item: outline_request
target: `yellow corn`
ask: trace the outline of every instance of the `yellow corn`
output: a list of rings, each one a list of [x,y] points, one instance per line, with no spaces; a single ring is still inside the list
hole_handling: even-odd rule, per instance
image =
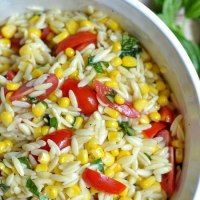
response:
[[[49,185],[45,187],[44,192],[47,196],[49,199],[56,199],[58,195],[58,188],[57,187],[52,185]]]
[[[120,193],[120,196],[124,197],[127,196],[128,192],[128,187],[127,189],[126,187],[124,191]]]
[[[5,126],[7,127],[8,126],[13,122],[13,118],[10,112],[4,111],[0,113],[0,120],[4,125]]]
[[[182,141],[178,140],[172,140],[171,144],[173,147],[180,148],[184,148],[184,145]]]
[[[47,172],[48,168],[47,164],[37,164],[35,170],[37,172]]]
[[[94,158],[96,159],[103,158],[105,154],[104,153],[103,149],[101,147],[97,147],[97,148],[92,150],[91,152]]]
[[[175,157],[176,163],[181,164],[183,161],[183,149],[181,148],[177,148],[175,151]]]
[[[62,67],[63,71],[67,69],[69,67],[70,63],[71,62],[67,61],[62,65],[61,64],[61,69]]]
[[[33,25],[34,24],[38,21],[39,17],[38,15],[35,15],[29,19],[29,23]]]
[[[56,93],[51,93],[48,98],[49,98],[49,100],[53,101],[51,102],[56,102],[58,98],[57,97],[55,94]]]
[[[145,68],[149,70],[151,70],[153,66],[154,65],[150,62],[146,62],[145,64]]]
[[[157,122],[161,120],[161,116],[156,110],[155,112],[151,112],[149,115],[149,118],[153,121]]]
[[[156,181],[155,177],[154,176],[150,176],[150,177],[143,179],[139,182],[139,184],[142,189],[146,189],[152,186]]]
[[[75,34],[77,31],[79,27],[79,24],[74,20],[69,20],[68,22],[67,20],[66,27],[66,28],[70,34]]]
[[[157,81],[156,83],[156,87],[158,91],[162,91],[166,89],[166,84],[162,81]]]
[[[133,102],[133,106],[138,112],[142,112],[144,110],[148,103],[146,99],[138,99]]]
[[[75,158],[73,154],[63,153],[59,156],[59,163],[62,164],[73,161]]]
[[[30,38],[34,38],[35,37],[40,38],[41,36],[41,30],[35,27],[30,27],[28,31],[28,34]]]
[[[123,135],[123,133],[121,132],[111,131],[109,132],[108,133],[108,139],[109,141],[118,142],[122,139]]]
[[[3,26],[1,30],[1,32],[4,37],[9,39],[13,37],[17,29],[16,26],[11,24],[6,24],[8,25]]]
[[[84,20],[80,22],[80,27],[92,27],[93,25],[94,24],[90,21],[88,20]]]
[[[125,99],[121,96],[118,94],[116,94],[114,98],[115,102],[120,105],[124,104],[125,103]]]
[[[1,64],[0,67],[0,73],[7,71],[9,67],[9,64]]]
[[[89,151],[90,151],[98,147],[98,142],[96,138],[92,138],[85,144],[85,148]]]
[[[75,53],[74,49],[70,48],[67,48],[65,51],[66,56],[70,58],[72,58],[75,54]]]
[[[159,73],[160,71],[160,67],[159,69],[158,65],[154,65],[152,69],[153,72],[155,73]]]
[[[132,198],[128,197],[123,197],[119,198],[119,200],[132,200]]]
[[[105,175],[111,178],[114,176],[115,172],[111,169],[110,170],[109,168],[105,170]]]
[[[122,61],[120,57],[116,57],[111,60],[111,65],[115,67],[117,67],[121,65],[122,63]]]
[[[120,115],[121,114],[117,111],[111,108],[107,107],[104,109],[104,113],[105,113],[111,117],[117,119]]]
[[[68,77],[73,78],[78,78],[79,73],[78,70],[76,70]]]
[[[4,163],[0,162],[0,170],[3,171],[5,170],[5,167]]]
[[[7,82],[6,87],[9,91],[13,91],[17,90],[20,86],[20,84],[18,83],[11,82]]]
[[[68,114],[65,116],[65,119],[71,124],[73,124],[75,119],[74,118],[72,115]]]
[[[169,102],[167,96],[163,95],[161,95],[160,97],[159,95],[158,102],[160,106],[166,106]]]
[[[112,70],[109,75],[112,80],[115,80],[120,74],[121,73],[117,70]]]
[[[137,66],[137,61],[134,57],[130,56],[124,56],[122,59],[122,65],[125,67],[133,67]]]
[[[64,74],[63,69],[61,67],[57,67],[59,68],[56,68],[54,72],[57,78],[62,78]]]
[[[156,181],[151,187],[153,190],[153,191],[157,192],[161,192],[162,189],[160,183]]]
[[[0,141],[0,154],[5,153],[7,149],[6,144],[2,141]]]
[[[80,164],[84,164],[88,163],[89,159],[88,158],[88,151],[84,149],[82,150],[80,150],[78,157],[77,155],[77,160],[78,160],[82,163]],[[95,155],[97,155],[96,153]]]
[[[149,92],[154,94],[158,94],[158,90],[154,87],[155,86],[149,85]]]
[[[114,166],[114,171],[115,173],[123,171],[122,170],[122,166],[120,164],[116,163],[112,166]]]
[[[84,120],[83,121],[83,117],[79,117],[81,116],[77,117],[76,116],[75,122],[73,126],[75,129],[79,129],[82,125]]]
[[[142,94],[148,94],[149,92],[149,88],[148,84],[144,83],[140,83],[139,86]]]
[[[28,55],[32,55],[32,50],[28,44],[26,44],[22,46],[19,51],[20,56]]]
[[[68,197],[71,198],[79,195],[81,191],[80,192],[80,187],[76,184],[70,187],[65,189],[65,192]]]
[[[118,128],[119,126],[118,122],[117,121],[113,121],[109,120],[110,121],[106,121],[106,123],[105,123],[107,128]]]
[[[116,31],[120,29],[119,24],[117,22],[112,19],[108,19],[106,22],[106,24],[108,27],[109,28],[114,31]]]
[[[10,40],[6,38],[1,38],[0,41],[0,47],[5,48],[10,48],[11,44]]]
[[[13,93],[14,92],[8,92],[6,95],[6,102],[9,104],[11,104],[10,96],[11,97]]]
[[[111,154],[107,152],[106,151],[105,155],[102,160],[105,165],[109,167],[110,166],[114,164],[115,160],[114,156]]]
[[[34,104],[32,106],[32,112],[36,117],[40,117],[44,115],[46,110],[46,106],[41,102],[38,102],[40,103]]]
[[[68,31],[64,31],[54,37],[53,40],[53,42],[57,44],[69,36],[69,35]]]
[[[49,128],[50,130],[49,126],[42,126],[41,129],[41,133],[43,136],[48,134],[49,132]]]
[[[38,128],[34,128],[34,130],[33,134],[35,139],[36,139],[42,136],[41,127],[36,127]]]
[[[118,157],[117,155],[117,160],[125,156],[127,156],[131,155],[130,151],[126,150],[120,150]]]
[[[107,87],[114,88],[118,88],[118,83],[116,81],[112,80],[113,81],[106,81],[105,84]]]
[[[58,101],[57,101],[59,106],[65,108],[67,108],[70,104],[70,99],[67,97],[61,97],[63,98],[59,98]]]
[[[117,52],[121,50],[121,43],[117,41],[113,43],[112,50],[115,52]]]
[[[33,71],[31,73],[31,74],[33,78],[37,78],[41,76],[42,74],[43,76],[43,72],[38,68],[37,68],[33,69]]]
[[[40,153],[38,157],[38,161],[42,164],[48,164],[50,160],[50,156],[49,153],[45,152],[41,152],[43,153]]]
[[[115,157],[119,155],[119,150],[117,149],[113,150],[112,149],[111,154]]]
[[[142,115],[139,120],[141,124],[149,124],[150,122],[149,117],[146,115]]]
[[[161,96],[162,95],[166,96],[168,98],[170,95],[170,90],[168,89],[164,89],[166,90],[160,91],[159,95]]]
[[[95,194],[98,193],[98,190],[94,189],[96,188],[91,187],[90,190],[91,194]]]

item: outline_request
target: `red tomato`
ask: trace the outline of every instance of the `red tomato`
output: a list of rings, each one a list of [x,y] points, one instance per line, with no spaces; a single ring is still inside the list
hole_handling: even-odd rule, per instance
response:
[[[63,91],[63,96],[68,96],[69,94],[69,90],[72,90],[74,93],[76,97],[78,103],[78,107],[81,108],[81,112],[86,115],[90,115],[95,111],[98,109],[98,102],[96,96],[96,92],[90,87],[89,86],[79,87],[78,86],[79,81],[74,79],[68,79],[64,81],[64,83],[61,87],[62,93]]]
[[[165,144],[165,146],[169,146],[171,138],[170,136],[170,132],[168,130],[164,129],[165,130],[161,130],[161,131],[157,133],[156,137],[162,137]]]
[[[13,50],[14,48],[14,51],[18,51],[21,46],[20,42],[22,38],[13,38],[9,39],[11,40],[11,46]]]
[[[167,125],[166,123],[162,122],[152,122],[151,124],[151,128],[148,129],[143,132],[144,135],[148,138],[152,138],[160,131],[164,129]]]
[[[94,41],[90,41],[79,45],[80,46],[75,47],[75,50],[81,51],[82,50],[90,44],[95,43],[96,43],[96,40],[92,40]]]
[[[171,163],[172,167],[171,171],[166,174],[163,175],[162,179],[161,186],[165,192],[166,192],[168,196],[172,196],[173,193],[175,189],[175,171],[174,156],[174,149],[173,147],[169,147],[169,162]]]
[[[40,139],[47,142],[48,138],[49,139],[55,142],[59,148],[61,150],[66,147],[71,145],[71,138],[73,134],[73,132],[71,130],[67,129],[61,129],[63,130],[58,130],[51,133],[47,135],[46,135],[42,138]],[[40,148],[48,151],[50,150],[50,149],[49,145],[47,144],[44,146]]]
[[[10,70],[6,73],[6,76],[7,80],[11,80],[15,77],[16,73],[14,71]]]
[[[46,40],[46,39],[50,32],[51,34],[52,30],[51,31],[50,27],[47,27],[42,30],[41,38],[42,40]]]
[[[122,114],[128,117],[133,118],[139,117],[139,113],[130,106],[129,102],[122,105],[117,104],[110,101],[106,96],[106,95],[112,91],[112,89],[106,86],[100,82],[99,81],[95,81],[94,84],[95,89],[97,93],[97,97],[106,105],[111,108],[115,109],[121,113]]]
[[[63,51],[67,48],[69,47],[74,48],[75,48],[81,45],[82,44],[93,41],[95,44],[97,40],[97,35],[88,31],[83,31],[85,32],[79,32],[75,34],[68,37],[62,41],[57,45],[56,50],[55,49],[56,54],[58,54]]]
[[[118,181],[114,179],[108,177],[96,171],[92,170],[88,168],[86,168],[83,173],[82,176],[83,179],[89,187],[95,188],[96,190],[110,194],[119,194],[126,189],[126,186]]]
[[[14,92],[13,93],[10,99],[11,99],[11,101],[19,100],[20,99],[26,96],[32,92],[34,91],[34,90],[33,86],[29,87],[27,87],[27,84],[32,81],[35,79],[33,79],[25,83]],[[49,96],[57,87],[58,85],[58,81],[57,77],[53,74],[49,74],[49,75],[45,82],[43,83],[51,83],[53,84],[49,89],[48,88],[44,94],[37,97],[38,100],[43,100]]]
[[[159,110],[161,116],[161,120],[168,123],[172,123],[174,119],[174,114],[172,110],[167,106],[165,106],[161,108],[160,111]]]

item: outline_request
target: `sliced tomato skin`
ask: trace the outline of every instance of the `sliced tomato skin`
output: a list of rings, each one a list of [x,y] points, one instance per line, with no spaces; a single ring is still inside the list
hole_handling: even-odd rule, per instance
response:
[[[81,51],[90,44],[93,44],[91,43],[96,44],[96,40],[91,40],[91,41],[78,45],[80,46],[75,47],[75,50],[80,51]]]
[[[71,145],[71,137],[73,136],[73,132],[71,130],[67,129],[60,129],[62,130],[58,130],[51,133],[47,135],[46,135],[40,139],[42,140],[46,142],[47,142],[48,138],[49,139],[56,143],[60,150],[61,150],[66,147]],[[50,151],[50,148],[48,144],[47,144],[44,146],[40,148],[48,151]]]
[[[61,87],[62,93],[63,91],[63,96],[69,96],[69,92],[71,89],[74,93],[78,102],[78,107],[81,108],[81,112],[86,115],[90,115],[98,109],[98,102],[96,96],[96,92],[90,87],[89,86],[79,87],[78,86],[79,81],[74,79],[67,79]]]
[[[94,84],[95,89],[97,93],[97,98],[98,98],[106,105],[111,108],[115,109],[121,113],[122,114],[126,116],[131,118],[135,118],[139,117],[139,113],[132,107],[131,106],[129,102],[124,103],[126,104],[121,105],[111,102],[106,96],[108,93],[112,91],[112,89],[106,86],[100,82],[99,81],[95,81]]]
[[[143,131],[144,136],[147,138],[153,138],[156,134],[157,136],[157,133],[165,128],[166,128],[167,124],[164,122],[152,122],[151,124],[151,128],[147,129],[148,130]]]
[[[16,74],[17,73],[12,70],[9,70],[6,74],[7,81],[8,80],[13,80],[14,76],[15,77]]]
[[[53,32],[52,31],[50,28],[51,27],[47,27],[42,30],[41,38],[42,40],[46,40],[48,35]]]
[[[159,112],[161,116],[161,120],[168,123],[172,123],[174,119],[174,114],[172,110],[167,106],[165,106],[161,108]]]
[[[166,129],[159,131],[156,135],[156,137],[162,137],[165,144],[165,146],[169,146],[171,139],[170,132],[167,130]]]
[[[83,173],[82,176],[83,179],[88,186],[91,187],[95,188],[96,190],[110,194],[119,194],[126,189],[126,186],[118,181],[114,179],[108,177],[96,171],[92,170],[88,168],[86,168]]]
[[[55,50],[56,55],[63,51],[67,48],[72,48],[76,49],[76,47],[80,46],[82,44],[92,41],[95,43],[96,43],[97,39],[97,35],[88,31],[82,31],[84,32],[79,32],[75,34],[68,37],[62,41],[58,44]]]

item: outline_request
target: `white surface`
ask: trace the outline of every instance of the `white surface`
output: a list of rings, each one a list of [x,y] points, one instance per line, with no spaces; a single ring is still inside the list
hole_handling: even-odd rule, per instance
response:
[[[166,67],[164,75],[168,81],[173,91],[176,95],[181,112],[184,114],[186,131],[186,152],[184,166],[181,180],[181,184],[173,199],[186,200],[200,200],[200,194],[196,192],[198,185],[199,187],[200,163],[200,158],[199,154],[200,150],[200,125],[199,121],[200,117],[200,86],[198,77],[193,67],[191,62],[183,48],[175,37],[160,19],[147,8],[139,2],[135,0],[92,0],[75,0],[71,1],[61,0],[45,0],[41,1],[35,0],[0,0],[0,19],[3,19],[17,12],[23,12],[27,6],[43,6],[46,8],[52,8],[59,7],[63,9],[78,9],[90,4],[96,4],[101,3],[100,7],[111,15],[118,19],[124,27],[126,29],[136,35],[142,43],[149,51],[155,60],[161,65]],[[106,9],[103,5],[110,7]]]

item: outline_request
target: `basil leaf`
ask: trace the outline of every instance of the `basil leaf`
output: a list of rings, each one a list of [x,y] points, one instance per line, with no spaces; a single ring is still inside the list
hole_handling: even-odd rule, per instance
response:
[[[8,191],[10,187],[5,184],[1,183],[0,182],[0,187],[1,189],[4,193]]]
[[[29,102],[32,104],[35,104],[39,102],[37,98],[33,97],[29,97],[29,95],[27,99],[28,101]]]
[[[133,130],[127,121],[122,121],[124,122],[119,122],[119,126],[120,126],[122,131],[124,134],[124,135],[128,134],[126,135],[133,136],[135,134],[134,130]]]
[[[52,119],[51,117],[49,123],[50,127],[52,127],[57,128],[58,126],[58,122],[56,117],[52,117]]]
[[[97,73],[103,73],[103,69],[101,63],[99,62],[94,64],[93,63],[93,67]]]
[[[121,47],[122,47],[120,56],[121,58],[125,56],[132,56],[134,57],[141,52],[141,46],[140,48],[138,40],[134,37],[127,34],[123,34],[122,36]]]
[[[100,159],[102,158],[98,159],[92,162],[91,165],[94,169],[98,169],[100,172],[104,172],[104,169],[102,159]]]
[[[29,178],[28,178],[26,182],[26,186],[29,191],[38,197],[39,197],[40,194],[37,187],[33,181]]]
[[[21,157],[17,159],[29,169],[31,169],[31,166],[28,158],[26,157]]]
[[[112,102],[114,102],[114,98],[117,93],[113,90],[105,95],[107,96],[106,97]]]
[[[198,0],[189,0],[191,1],[186,3],[185,11],[186,17],[192,18],[196,18],[200,17],[200,1]]]
[[[108,67],[109,65],[109,63],[104,61],[100,61],[95,63],[93,60],[94,56],[90,56],[88,59],[88,65],[92,66],[95,70],[97,73],[103,73],[103,66]]]
[[[150,156],[151,155],[149,155],[146,153],[144,153],[150,161],[152,160]]]

